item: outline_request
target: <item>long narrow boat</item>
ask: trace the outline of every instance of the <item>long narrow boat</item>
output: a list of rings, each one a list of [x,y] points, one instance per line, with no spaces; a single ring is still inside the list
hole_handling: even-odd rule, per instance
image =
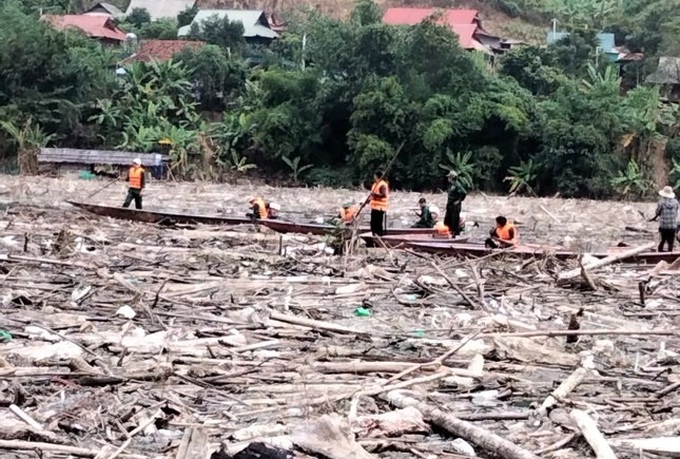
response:
[[[424,242],[416,240],[411,240],[405,245],[413,250],[441,255],[461,255],[475,257],[481,257],[494,254],[501,254],[523,258],[551,255],[558,259],[575,259],[583,252],[574,251],[563,247],[558,247],[526,244],[514,248],[500,249],[490,249],[481,244],[467,243],[463,244],[457,243]],[[636,262],[657,263],[661,261],[673,262],[680,257],[680,251],[672,252],[645,252],[620,260],[620,262]],[[601,258],[616,254],[631,247],[609,247],[606,252],[589,253],[592,257]]]
[[[252,223],[251,219],[244,217],[234,217],[152,211],[90,204],[72,201],[66,201],[70,204],[95,215],[117,219],[156,224],[192,224],[225,225],[231,226]],[[258,220],[257,223],[280,233],[295,233],[321,235],[336,233],[340,228],[330,225],[298,223],[275,219],[270,220]],[[392,228],[388,228],[386,233],[390,235],[407,234],[433,234],[434,229]],[[369,231],[369,227],[359,227],[357,232],[361,233]]]
[[[368,247],[378,247],[382,245],[392,248],[404,248],[409,244],[417,242],[430,243],[435,243],[445,245],[466,243],[470,238],[467,236],[459,236],[455,238],[439,238],[431,233],[418,233],[396,234],[389,234],[382,237],[378,237],[369,232],[359,234],[359,237],[365,241]]]

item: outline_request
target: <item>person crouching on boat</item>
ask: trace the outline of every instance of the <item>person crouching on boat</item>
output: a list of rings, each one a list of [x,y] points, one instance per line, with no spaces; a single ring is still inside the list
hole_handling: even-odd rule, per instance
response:
[[[673,252],[674,244],[674,239],[676,235],[678,225],[677,216],[679,205],[671,186],[667,186],[658,192],[661,197],[657,205],[655,216],[649,221],[654,221],[659,220],[659,224],[660,242],[658,248],[658,252],[663,252],[663,248],[667,243],[669,252]]]
[[[259,197],[250,199],[251,212],[246,214],[246,216],[254,220],[257,219],[266,219],[268,215],[267,207],[264,200]]]
[[[135,158],[133,161],[133,165],[130,167],[126,181],[129,183],[128,193],[122,206],[124,208],[128,208],[134,199],[136,209],[141,210],[142,208],[142,191],[145,185],[145,171],[139,158]]]
[[[420,212],[415,212],[419,219],[415,224],[410,227],[414,228],[433,228],[436,221],[432,218],[432,214],[430,206],[427,203],[425,198],[420,198],[418,202],[420,208]]]
[[[512,223],[508,222],[507,218],[503,216],[498,216],[496,219],[496,227],[490,231],[490,237],[485,241],[485,246],[489,248],[504,248],[517,247],[519,240],[519,234],[517,228]]]
[[[357,212],[357,208],[353,205],[351,201],[346,201],[342,206],[339,211],[338,215],[331,220],[331,224],[336,226],[343,225],[348,225],[352,224],[356,216]]]
[[[278,219],[280,218],[279,213],[281,210],[281,206],[277,203],[267,203],[269,204],[265,204],[265,206],[267,210],[267,218],[270,219]]]

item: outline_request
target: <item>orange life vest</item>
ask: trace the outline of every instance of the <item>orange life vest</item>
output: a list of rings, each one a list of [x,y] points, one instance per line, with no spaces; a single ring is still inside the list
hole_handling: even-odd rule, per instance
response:
[[[259,198],[254,198],[251,202],[254,211],[256,204],[258,207],[258,218],[262,219],[266,219],[268,215],[268,211],[267,210],[266,205],[263,199],[258,197]]]
[[[145,172],[144,168],[140,166],[132,166],[129,170],[129,187],[132,188],[142,190],[142,178]]]
[[[508,222],[505,226],[496,228],[496,233],[499,239],[504,242],[511,244],[514,247],[518,245],[519,238],[519,234],[517,228],[513,224]],[[514,230],[514,237],[511,237],[510,230]]]
[[[371,189],[371,193],[370,208],[376,210],[386,211],[388,207],[389,187],[385,180],[377,180],[373,185]],[[383,186],[385,187],[385,191],[386,193],[385,197],[380,198],[378,197],[374,197],[373,194],[374,193],[378,194]]]
[[[438,222],[434,224],[435,233],[435,237],[440,238],[446,238],[451,236],[451,235],[449,227],[442,222]]]
[[[353,221],[356,214],[356,207],[352,206],[348,208],[341,208],[340,211],[340,217],[342,222],[345,223],[350,223]]]

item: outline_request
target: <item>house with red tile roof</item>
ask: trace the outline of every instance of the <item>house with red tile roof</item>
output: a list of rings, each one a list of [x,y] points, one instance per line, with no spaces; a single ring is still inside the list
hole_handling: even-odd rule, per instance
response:
[[[207,43],[200,41],[176,40],[142,40],[136,52],[122,61],[121,64],[127,64],[133,62],[152,62],[150,61],[163,62],[169,60],[176,54],[188,48],[194,50],[202,48]]]
[[[106,15],[43,15],[42,19],[47,21],[55,28],[59,30],[74,29],[82,31],[86,36],[97,39],[103,43],[119,45],[126,40],[126,34],[119,28],[115,24],[111,17]]]
[[[481,51],[490,54],[498,48],[500,51],[501,39],[490,34],[483,29],[477,10],[469,9],[452,9],[418,8],[387,8],[382,20],[387,24],[396,25],[413,25],[418,24],[436,13],[441,11],[440,23],[447,26],[458,35],[460,46],[465,49]]]

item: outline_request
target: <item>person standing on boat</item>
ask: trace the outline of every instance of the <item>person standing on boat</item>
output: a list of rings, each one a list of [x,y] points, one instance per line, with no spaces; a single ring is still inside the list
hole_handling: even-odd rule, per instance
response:
[[[512,223],[508,222],[507,218],[503,216],[498,216],[496,219],[496,227],[490,231],[490,238],[486,239],[485,246],[488,248],[506,248],[517,247],[519,240],[519,233],[516,227]]]
[[[142,191],[145,185],[145,171],[142,165],[141,159],[135,158],[133,161],[133,165],[130,167],[126,181],[129,183],[128,193],[122,206],[124,208],[128,208],[134,199],[136,210],[142,210]]]
[[[453,236],[457,236],[461,233],[460,218],[462,207],[462,203],[468,194],[459,181],[458,173],[454,171],[450,171],[448,175],[449,185],[447,196],[446,215],[445,213],[444,224],[449,227]]]
[[[421,218],[411,227],[414,228],[434,228],[435,221],[433,218],[430,206],[427,203],[425,198],[420,198],[418,202],[420,208],[420,212],[415,214]]]
[[[661,198],[658,202],[655,216],[649,221],[659,221],[660,242],[658,248],[658,252],[663,252],[663,248],[667,243],[669,252],[673,252],[674,245],[674,241],[678,225],[677,220],[677,215],[679,204],[672,187],[666,186],[658,192]]]
[[[386,214],[388,206],[389,192],[389,187],[387,182],[384,178],[384,173],[379,170],[374,173],[374,183],[371,189],[370,200],[371,215],[370,224],[372,234],[376,236],[384,236],[386,233]]]

